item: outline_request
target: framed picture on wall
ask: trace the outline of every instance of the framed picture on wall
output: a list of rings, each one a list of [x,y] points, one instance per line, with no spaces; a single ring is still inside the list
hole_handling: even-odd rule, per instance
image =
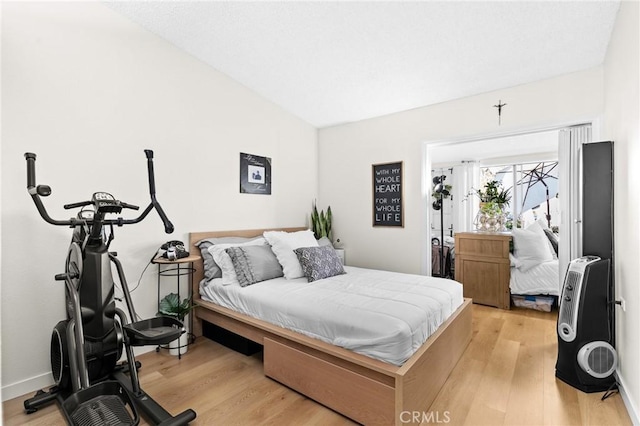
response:
[[[271,195],[271,158],[244,153],[240,153],[240,193],[258,194]]]
[[[373,227],[404,227],[403,196],[403,161],[389,163],[377,164],[372,165],[373,208]]]

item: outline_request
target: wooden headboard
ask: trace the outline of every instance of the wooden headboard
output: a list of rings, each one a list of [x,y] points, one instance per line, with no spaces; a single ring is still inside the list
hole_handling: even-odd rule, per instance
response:
[[[194,244],[203,239],[210,238],[214,238],[234,236],[239,237],[255,237],[260,236],[266,231],[279,231],[294,232],[309,229],[308,227],[294,227],[290,228],[279,228],[259,229],[243,230],[221,231],[215,231],[193,232],[189,234],[189,252],[192,254],[200,255],[200,249]],[[200,298],[199,293],[199,283],[204,277],[203,261],[201,260],[194,262],[194,272],[192,278],[193,300],[197,302]]]

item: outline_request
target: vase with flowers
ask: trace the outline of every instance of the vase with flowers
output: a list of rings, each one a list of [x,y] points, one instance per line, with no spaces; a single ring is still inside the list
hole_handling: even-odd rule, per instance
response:
[[[500,182],[493,180],[486,183],[482,189],[473,190],[471,194],[477,196],[480,200],[479,210],[474,221],[474,226],[478,231],[495,232],[506,231],[506,216],[507,218],[506,208],[509,204],[511,197],[509,193],[509,189],[505,190],[501,187]]]

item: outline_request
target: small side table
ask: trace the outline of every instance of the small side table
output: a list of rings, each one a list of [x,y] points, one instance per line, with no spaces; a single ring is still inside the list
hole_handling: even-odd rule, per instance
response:
[[[192,300],[192,294],[191,277],[195,269],[194,268],[193,263],[200,260],[201,256],[192,254],[187,257],[171,260],[158,256],[151,261],[158,266],[157,299],[159,308],[160,299],[161,277],[176,277],[177,294],[180,301],[180,276],[188,276],[188,290],[187,292],[189,300]],[[192,314],[189,314],[189,323],[187,333],[192,336],[187,340],[192,343],[194,339],[193,335],[191,335],[193,328],[193,319]],[[178,349],[178,357],[181,358],[181,351]]]

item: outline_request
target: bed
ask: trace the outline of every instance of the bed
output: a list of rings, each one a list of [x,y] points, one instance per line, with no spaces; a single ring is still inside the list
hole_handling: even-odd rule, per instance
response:
[[[542,223],[538,221],[524,229],[516,229],[512,230],[513,246],[513,253],[510,253],[510,292],[515,305],[546,311],[550,311],[555,298],[559,295],[560,285],[560,278],[559,263],[557,255],[558,247],[558,237]]]
[[[193,287],[194,301],[197,306],[194,317],[194,334],[201,335],[204,321],[232,332],[263,346],[264,371],[267,376],[362,424],[402,424],[401,412],[426,412],[471,339],[471,300],[466,299],[446,318],[424,343],[411,350],[412,354],[404,361],[402,353],[397,355],[397,363],[388,362],[333,344],[327,339],[313,333],[294,331],[225,306],[224,297],[233,298],[228,294],[215,302],[204,300],[200,295],[200,285],[204,277],[204,267],[202,260],[194,265]],[[246,237],[261,236],[265,230],[254,230],[211,232],[196,232],[190,234],[190,250],[194,253],[201,253],[194,243],[203,239],[233,236]],[[347,275],[364,273],[366,278],[367,270],[359,271],[355,268],[348,271]],[[256,283],[252,290],[260,300],[260,286]],[[279,230],[291,232],[299,231],[305,228],[287,228]],[[330,279],[316,284],[331,285]]]
[[[552,260],[540,263],[525,271],[523,271],[519,268],[512,266],[510,276],[510,288],[512,294],[521,295],[546,295],[559,296],[559,264],[557,259]]]

